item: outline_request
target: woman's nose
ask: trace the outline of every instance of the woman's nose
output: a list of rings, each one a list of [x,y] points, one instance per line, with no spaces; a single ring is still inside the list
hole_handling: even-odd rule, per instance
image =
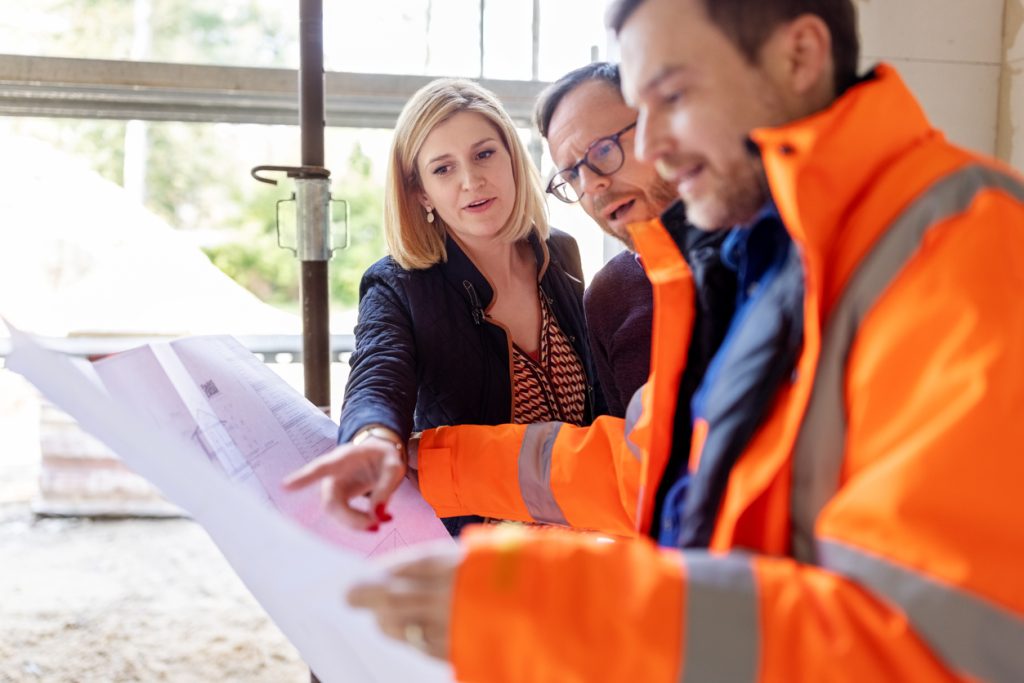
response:
[[[471,167],[465,169],[462,175],[462,182],[464,189],[470,190],[480,186],[483,180],[483,175]]]

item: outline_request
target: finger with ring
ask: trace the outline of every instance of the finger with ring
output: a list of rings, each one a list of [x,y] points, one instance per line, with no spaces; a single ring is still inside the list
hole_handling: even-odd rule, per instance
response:
[[[404,628],[404,636],[406,641],[412,646],[424,651],[428,649],[423,626],[417,622],[408,622]]]

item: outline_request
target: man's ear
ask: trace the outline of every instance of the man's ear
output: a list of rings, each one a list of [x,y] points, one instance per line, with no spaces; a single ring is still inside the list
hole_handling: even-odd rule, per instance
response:
[[[834,72],[835,68],[832,52],[831,32],[822,18],[812,14],[804,14],[779,26],[766,43],[762,55],[762,62],[769,70],[773,80],[793,96],[801,98],[810,96],[816,99],[827,94],[830,100],[834,95]]]

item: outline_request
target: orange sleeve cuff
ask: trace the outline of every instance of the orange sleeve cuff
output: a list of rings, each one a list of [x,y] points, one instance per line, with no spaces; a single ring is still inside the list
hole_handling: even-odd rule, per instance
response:
[[[492,426],[465,425],[450,427],[441,427],[423,432],[418,445],[418,470],[421,493],[439,516],[477,515],[509,520],[532,521],[519,490],[518,456],[525,429],[524,425],[508,425]]]
[[[442,432],[443,428],[424,431],[421,435],[417,454],[418,475],[421,494],[439,517],[448,517],[466,514],[456,495],[455,488],[454,466],[452,450],[445,445]]]

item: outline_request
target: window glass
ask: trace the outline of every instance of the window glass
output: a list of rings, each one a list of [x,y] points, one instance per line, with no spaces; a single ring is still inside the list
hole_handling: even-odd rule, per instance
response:
[[[298,3],[275,0],[221,0],[215,4],[196,0],[93,0],[0,0],[0,43],[5,53],[101,59],[126,59],[238,66],[297,68],[298,64]],[[480,0],[390,0],[364,3],[324,2],[324,66],[330,71],[480,77]],[[539,79],[551,80],[591,59],[592,47],[605,59],[609,42],[602,23],[607,0],[539,0]],[[484,77],[527,80],[532,76],[533,0],[491,0],[484,3]]]
[[[516,2],[490,1],[485,6],[484,77],[497,79],[532,80],[533,41],[532,36],[532,2],[528,0],[520,0]]]
[[[298,65],[298,23],[297,4],[275,0],[220,0],[214,4],[187,0],[34,0],[28,3],[17,0],[0,0],[0,41],[6,53],[101,59],[128,59],[241,66],[294,67]]]
[[[592,61],[592,51],[596,51],[597,60],[607,59],[608,49],[608,35],[604,28],[604,13],[609,0],[541,0],[540,7],[539,79],[547,81],[555,80],[567,72]]]
[[[32,230],[53,235],[66,235],[84,248],[104,250],[103,240],[115,240],[110,245],[174,232],[174,240],[190,245],[263,301],[290,312],[298,311],[298,263],[291,251],[279,248],[277,230],[278,200],[290,200],[294,184],[283,176],[277,187],[255,181],[249,169],[260,164],[296,165],[299,134],[297,127],[224,124],[156,123],[20,118],[4,118],[0,120],[0,140],[19,157],[19,173],[9,173],[4,186],[13,210],[28,211],[31,206],[52,205],[51,210],[39,211]],[[382,227],[384,173],[391,130],[328,129],[325,137],[327,166],[332,170],[332,196],[348,202],[347,249],[336,253],[331,266],[331,304],[342,319],[351,322],[358,295],[358,283],[364,269],[384,254]],[[295,247],[294,202],[280,204],[282,244]],[[335,246],[346,242],[345,206],[335,204]],[[54,254],[26,253],[23,258],[48,258]],[[141,219],[147,227],[133,234],[134,224]],[[88,267],[89,258],[70,268]]]
[[[343,2],[325,3],[324,14],[325,67],[329,70],[368,73],[465,76],[474,77],[479,76],[479,0],[389,0],[385,2],[353,3]]]

